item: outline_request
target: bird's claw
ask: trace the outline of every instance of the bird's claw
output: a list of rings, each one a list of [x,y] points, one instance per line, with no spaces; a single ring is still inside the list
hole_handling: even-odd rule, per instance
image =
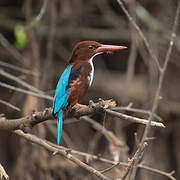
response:
[[[87,105],[79,104],[78,103],[74,105],[72,109],[78,110],[82,108],[87,108]]]

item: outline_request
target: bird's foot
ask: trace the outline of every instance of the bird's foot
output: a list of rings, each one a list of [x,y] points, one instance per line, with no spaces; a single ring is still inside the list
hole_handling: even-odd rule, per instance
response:
[[[87,105],[79,104],[78,103],[76,104],[72,107],[72,109],[76,109],[77,110],[83,108],[87,108],[88,106]]]

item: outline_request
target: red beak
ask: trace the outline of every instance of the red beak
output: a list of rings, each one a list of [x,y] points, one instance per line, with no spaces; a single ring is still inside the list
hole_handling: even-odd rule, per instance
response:
[[[112,52],[118,51],[128,48],[125,46],[121,46],[111,45],[107,45],[101,44],[101,46],[96,49],[97,53]]]

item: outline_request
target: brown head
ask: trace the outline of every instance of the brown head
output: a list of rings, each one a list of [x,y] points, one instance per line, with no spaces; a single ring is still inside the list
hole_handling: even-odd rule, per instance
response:
[[[75,47],[73,51],[72,56],[70,60],[70,63],[73,63],[77,61],[88,61],[93,57],[99,54],[101,54],[107,52],[111,52],[118,51],[128,48],[124,46],[107,45],[101,44],[99,42],[91,41],[81,41],[83,42],[79,42]]]

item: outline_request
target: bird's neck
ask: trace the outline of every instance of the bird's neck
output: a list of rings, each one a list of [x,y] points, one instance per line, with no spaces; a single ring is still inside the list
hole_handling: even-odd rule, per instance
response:
[[[69,63],[69,65],[73,65],[73,67],[78,67],[79,65],[85,68],[84,71],[84,72],[86,75],[89,85],[89,87],[90,87],[93,81],[94,75],[94,70],[93,59],[97,54],[93,56],[89,59],[84,60],[78,59],[79,60],[75,59],[74,59],[73,63],[71,60]]]

